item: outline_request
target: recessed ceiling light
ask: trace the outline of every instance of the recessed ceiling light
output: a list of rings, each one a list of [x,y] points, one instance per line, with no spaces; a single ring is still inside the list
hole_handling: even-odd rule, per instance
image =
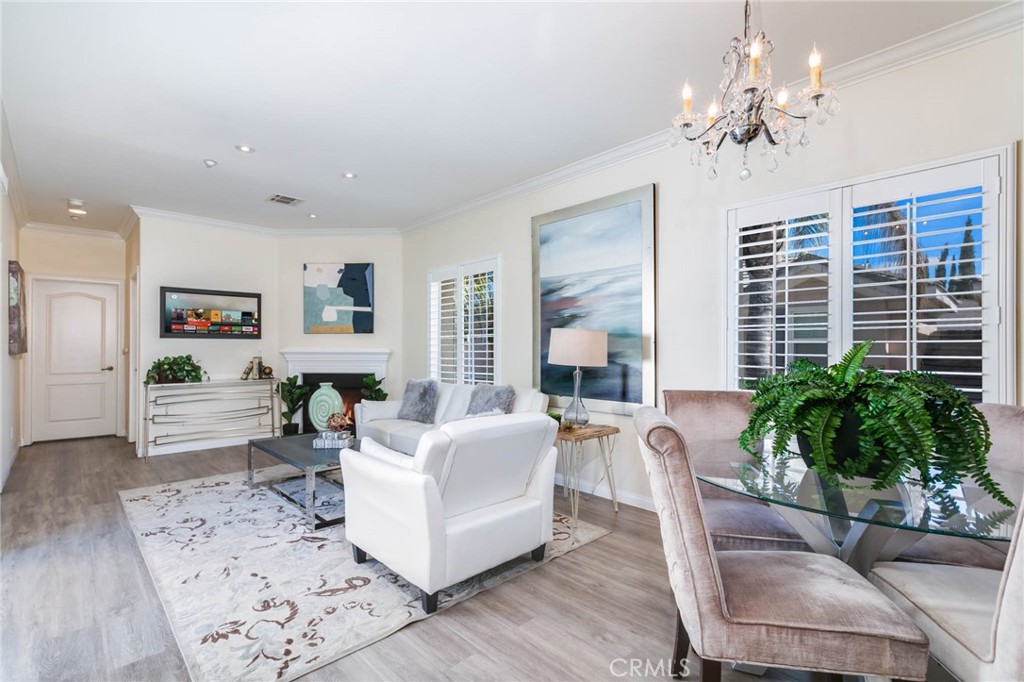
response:
[[[313,213],[309,213],[308,216],[308,218],[313,219],[317,218],[317,214]]]
[[[245,153],[254,153],[255,149],[248,145],[240,144],[235,146],[236,150]]]
[[[87,215],[87,211],[84,209],[85,201],[74,199],[69,199],[67,202],[67,209],[70,214],[77,215]]]
[[[210,159],[205,159],[204,158],[203,163],[207,168],[212,168],[219,164],[216,160]]]
[[[351,172],[345,172],[343,175],[344,178],[349,179],[354,179],[358,177],[357,173]]]
[[[78,215],[71,215],[70,218],[74,221],[78,221],[80,220],[80,216]]]

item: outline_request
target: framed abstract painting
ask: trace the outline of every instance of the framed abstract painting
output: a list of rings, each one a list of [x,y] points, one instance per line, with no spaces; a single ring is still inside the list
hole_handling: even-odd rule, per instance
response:
[[[374,267],[372,263],[306,263],[303,267],[303,330],[305,334],[336,334],[373,333],[374,311],[373,303],[374,287]]]
[[[9,266],[9,355],[19,355],[27,352],[27,339],[24,276],[24,271],[17,261],[11,260]]]
[[[654,329],[655,321],[655,256],[654,185],[644,186],[533,218],[534,270],[534,384],[551,397],[553,407],[564,407],[573,395],[573,367],[547,363],[552,328],[577,328],[607,331],[608,367],[584,367],[581,394],[592,411],[629,414],[641,403],[655,403]]]

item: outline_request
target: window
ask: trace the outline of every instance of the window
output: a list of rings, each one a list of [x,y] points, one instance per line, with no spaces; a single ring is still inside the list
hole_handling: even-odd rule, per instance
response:
[[[496,258],[434,270],[430,274],[429,290],[430,294],[429,353],[430,375],[445,383],[497,383],[497,302],[496,297],[498,264]]]
[[[875,341],[867,363],[891,372],[912,369],[935,372],[979,401],[1013,402],[1013,328],[999,313],[1012,308],[1014,264],[1004,196],[1001,187],[1009,154],[999,154],[730,210],[728,216],[732,249],[729,288],[733,350],[730,385],[749,389],[757,378],[780,371],[795,359],[804,358],[821,365],[834,362],[851,346],[869,338]]]

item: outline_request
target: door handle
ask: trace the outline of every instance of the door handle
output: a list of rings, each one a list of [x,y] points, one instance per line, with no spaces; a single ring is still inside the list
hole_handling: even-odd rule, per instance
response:
[[[101,371],[112,371],[114,370],[114,366],[110,365],[112,366],[109,366],[101,368]]]

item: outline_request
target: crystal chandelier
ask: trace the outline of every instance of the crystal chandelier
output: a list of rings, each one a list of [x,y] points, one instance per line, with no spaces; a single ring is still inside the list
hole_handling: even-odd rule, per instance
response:
[[[727,138],[743,147],[743,167],[739,175],[741,180],[748,180],[752,174],[748,164],[749,146],[760,137],[762,142],[759,154],[766,157],[767,170],[772,173],[780,167],[775,153],[780,145],[788,156],[794,146],[808,147],[810,143],[806,130],[807,119],[814,117],[820,125],[839,112],[840,105],[832,84],[822,84],[821,55],[815,46],[809,58],[810,85],[791,98],[785,84],[777,91],[773,88],[770,58],[774,47],[761,30],[751,38],[750,31],[751,2],[746,0],[743,38],[734,37],[723,57],[724,71],[720,87],[722,94],[720,102],[713,99],[706,114],[693,113],[693,94],[688,82],[684,85],[682,96],[684,110],[672,121],[672,145],[685,141],[692,142],[691,162],[698,167],[707,162],[707,177],[712,180],[719,175],[716,168],[720,149]]]

